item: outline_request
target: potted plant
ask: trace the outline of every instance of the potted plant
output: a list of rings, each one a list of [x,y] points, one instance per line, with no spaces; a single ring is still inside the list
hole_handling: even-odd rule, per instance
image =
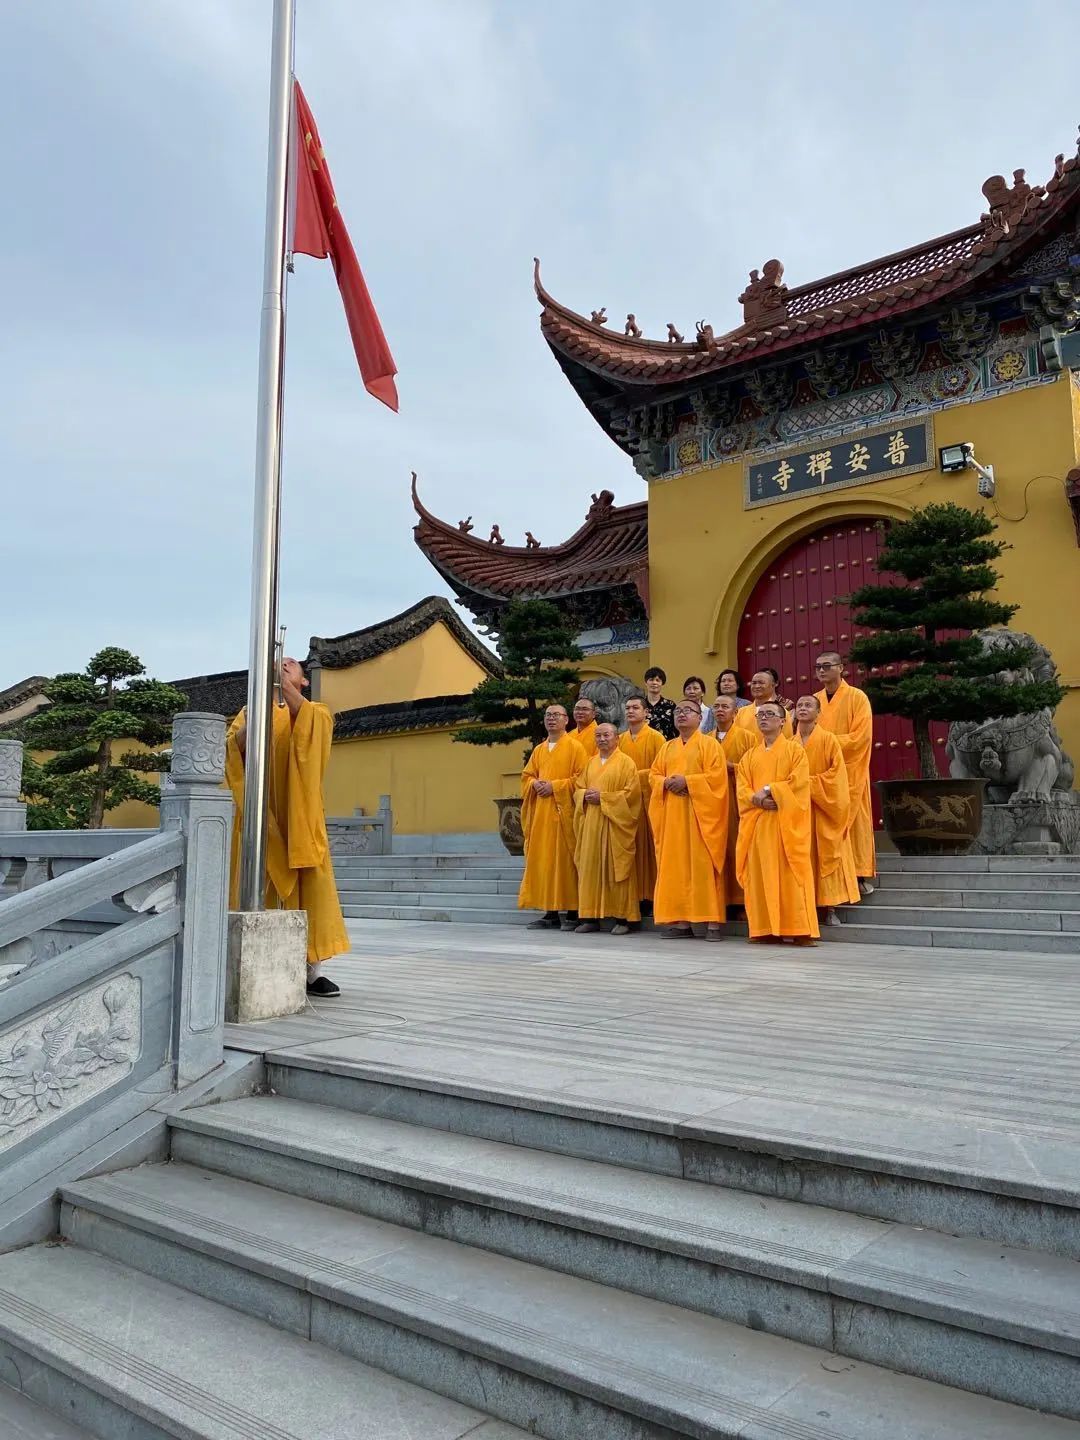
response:
[[[994,537],[995,523],[987,513],[950,503],[929,505],[889,527],[877,564],[878,572],[896,577],[894,582],[863,586],[850,597],[856,624],[875,631],[854,641],[850,658],[870,671],[863,686],[875,710],[912,721],[921,778],[879,782],[885,828],[901,854],[956,854],[966,852],[978,835],[982,821],[983,779],[940,778],[929,726],[936,721],[976,721],[1032,713],[1057,704],[1063,693],[1056,680],[1001,682],[1001,671],[1021,672],[1031,657],[1030,648],[1018,644],[988,651],[974,632],[1007,623],[1019,607],[992,597],[1000,575],[993,564],[1008,546]]]
[[[510,601],[501,618],[498,647],[504,674],[482,680],[470,696],[471,721],[453,735],[456,742],[490,747],[524,741],[524,760],[528,759],[533,747],[546,737],[542,716],[548,703],[567,703],[567,695],[580,679],[574,663],[583,657],[575,642],[575,633],[561,609],[551,602],[540,600]],[[510,854],[524,854],[524,839],[520,820],[521,796],[510,798],[495,797],[494,802],[499,812],[499,835]]]

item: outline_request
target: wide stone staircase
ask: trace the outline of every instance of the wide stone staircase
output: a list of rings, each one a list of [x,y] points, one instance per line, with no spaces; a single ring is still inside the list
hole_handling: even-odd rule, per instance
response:
[[[676,1123],[649,1091],[604,1102],[548,1091],[513,1055],[468,1074],[288,1049],[266,1057],[266,1092],[171,1115],[171,1160],[64,1186],[60,1242],[0,1256],[0,1379],[99,1440],[452,1440],[506,1440],[523,1435],[579,1440],[1080,1440],[1080,1191],[1069,1151],[1047,1138],[1020,1155],[1006,1143],[942,1160],[912,1136],[844,1142],[794,1130],[725,1128],[720,1112]]]
[[[1080,953],[1080,857],[986,857],[926,858],[881,854],[877,890],[858,906],[837,911],[841,923],[822,931],[827,940],[958,948]],[[452,922],[476,924],[522,924],[535,917],[517,910],[516,899],[523,862],[508,855],[454,854],[339,857],[334,864],[346,918]],[[731,934],[746,934],[744,924],[727,927]]]

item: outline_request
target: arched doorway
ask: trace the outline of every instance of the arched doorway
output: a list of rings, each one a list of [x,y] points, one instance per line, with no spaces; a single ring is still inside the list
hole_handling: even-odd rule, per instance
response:
[[[792,698],[818,688],[813,666],[818,652],[832,648],[846,656],[855,637],[869,632],[853,624],[846,597],[860,585],[874,582],[883,537],[876,519],[847,517],[833,522],[797,540],[763,569],[743,610],[738,636],[739,669],[745,675],[768,665],[779,672],[781,693]],[[911,724],[891,716],[875,716],[872,780],[900,778],[916,772],[917,762]],[[859,685],[864,674],[860,667],[849,667],[848,682]],[[935,745],[944,750],[947,727],[934,728]],[[876,790],[874,798],[875,822],[880,823]]]

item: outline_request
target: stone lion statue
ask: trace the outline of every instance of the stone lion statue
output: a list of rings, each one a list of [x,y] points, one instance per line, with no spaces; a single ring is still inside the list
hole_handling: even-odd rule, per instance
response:
[[[614,723],[621,733],[627,728],[625,714],[625,700],[630,694],[640,693],[640,686],[623,677],[602,677],[583,682],[579,695],[592,701],[596,708],[596,718],[598,722]]]
[[[970,722],[953,722],[946,746],[953,778],[986,778],[988,800],[993,803],[1048,801],[1055,791],[1071,791],[1075,769],[1054,726],[1052,710],[1046,709],[1032,714]],[[1053,680],[1057,671],[1049,651],[1029,634],[1002,628],[983,632],[978,636],[989,654],[1020,644],[1034,652],[1025,669],[1019,672],[1003,668],[996,677],[1002,682]]]

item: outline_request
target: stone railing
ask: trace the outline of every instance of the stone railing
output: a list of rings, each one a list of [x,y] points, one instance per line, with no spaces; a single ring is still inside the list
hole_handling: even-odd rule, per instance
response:
[[[18,813],[21,756],[5,741],[0,765],[0,868],[8,893],[0,902],[0,1248],[34,1234],[47,1219],[50,1176],[169,1094],[207,1074],[222,1062],[231,798],[223,786],[226,722],[219,716],[184,713],[173,722],[172,784],[162,798],[160,830],[153,832],[28,832],[10,828]]]
[[[337,856],[360,855],[389,855],[392,851],[393,819],[389,795],[379,796],[379,809],[374,816],[365,815],[361,807],[348,817],[328,817],[326,821],[331,853]]]

